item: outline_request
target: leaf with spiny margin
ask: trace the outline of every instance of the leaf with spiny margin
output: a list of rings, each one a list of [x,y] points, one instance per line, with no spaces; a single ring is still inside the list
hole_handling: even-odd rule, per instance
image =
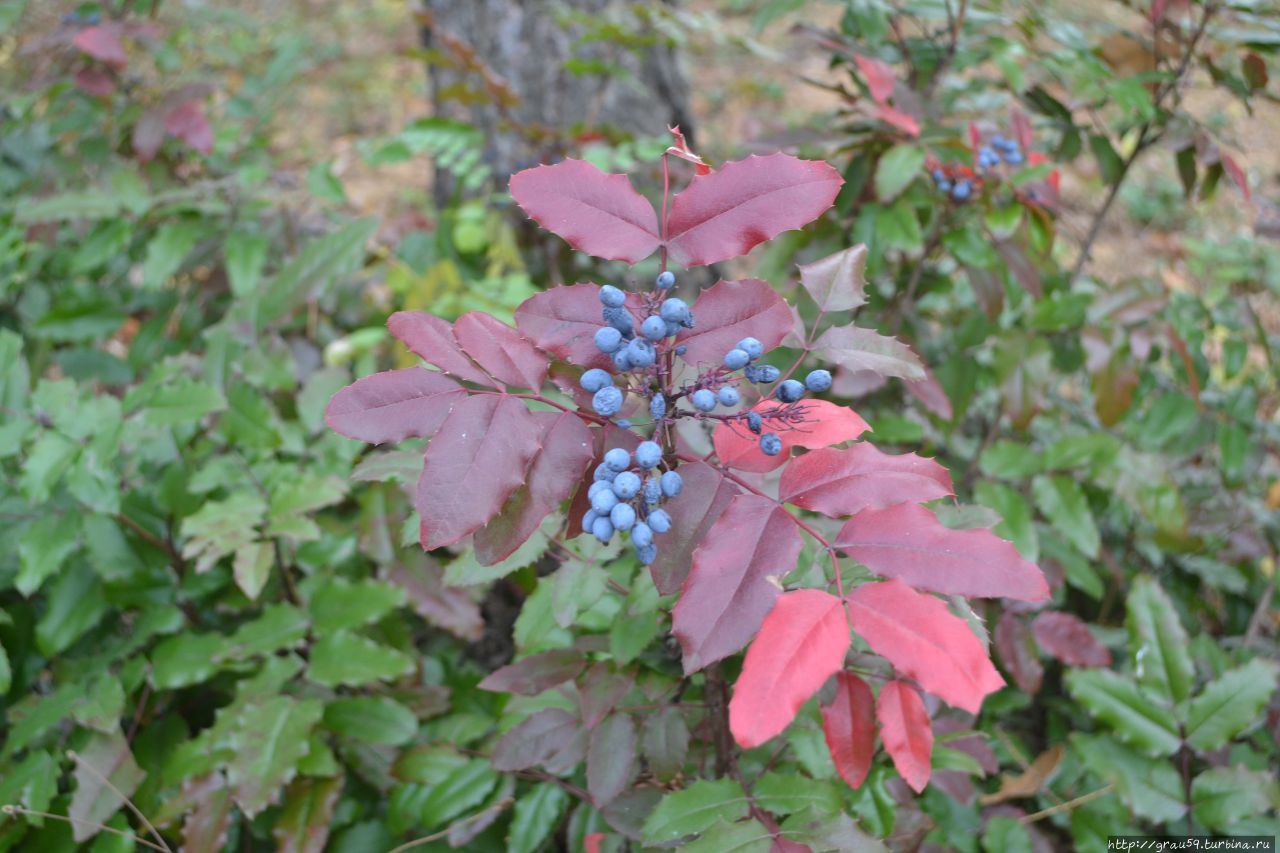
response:
[[[453,326],[442,318],[420,311],[400,311],[391,315],[387,321],[388,330],[412,351],[426,362],[459,379],[494,388],[493,379],[476,366],[462,349],[455,336]]]
[[[868,508],[881,509],[906,501],[921,502],[954,495],[950,474],[935,461],[909,453],[897,455],[884,453],[868,443],[860,442],[847,449],[821,448],[794,459],[783,472],[779,488],[779,500],[833,517],[850,516]]]
[[[412,740],[418,729],[418,721],[412,710],[387,696],[357,696],[329,700],[324,709],[323,720],[325,727],[339,734],[369,743],[397,746],[405,744]]]
[[[1172,762],[1164,759],[1149,758],[1139,754],[1110,736],[1077,734],[1071,736],[1073,750],[1090,770],[1106,781],[1114,783],[1122,799],[1135,816],[1159,823],[1172,823],[1186,814],[1182,781]]]
[[[415,661],[405,653],[342,629],[317,640],[312,647],[307,673],[308,679],[323,686],[332,687],[341,685],[358,686],[381,680],[388,681],[404,676],[413,671]]]
[[[794,569],[803,545],[795,520],[774,500],[751,494],[737,494],[706,534],[693,556],[693,563],[673,612],[672,631],[682,646],[684,673],[688,675],[739,650],[750,641],[781,594],[780,579]]]
[[[883,686],[877,699],[876,710],[882,741],[897,770],[910,787],[918,793],[922,792],[930,777],[933,740],[932,724],[919,693],[904,681],[891,681]]]
[[[1277,785],[1273,773],[1251,770],[1237,764],[1231,767],[1213,767],[1197,775],[1191,786],[1192,809],[1195,820],[1208,828],[1222,832],[1238,831],[1237,824],[1247,818],[1266,812],[1279,799]]]
[[[516,801],[507,836],[507,853],[533,853],[540,849],[558,822],[568,803],[568,794],[558,785],[549,782],[536,785]]]
[[[874,755],[876,733],[874,715],[875,699],[869,686],[860,677],[848,672],[841,672],[836,675],[836,693],[831,703],[823,705],[821,709],[824,735],[832,761],[841,778],[852,788],[859,788],[869,772]]]
[[[1189,638],[1179,619],[1177,608],[1156,581],[1145,575],[1134,580],[1128,596],[1126,622],[1130,650],[1139,682],[1167,700],[1178,703],[1188,698],[1194,681],[1194,669],[1189,650]]]
[[[680,709],[666,706],[646,720],[643,737],[643,751],[650,771],[661,780],[668,781],[674,778],[682,771],[687,757],[690,739],[690,733]]]
[[[68,813],[73,822],[73,837],[78,842],[83,842],[97,834],[100,826],[123,806],[126,798],[131,797],[147,774],[139,767],[123,735],[118,730],[108,734],[95,732],[82,750],[74,754],[76,787],[72,795]]]
[[[453,380],[442,374],[417,367],[410,367],[370,375],[362,378],[335,394],[325,409],[325,421],[333,430],[346,437],[374,444],[401,441],[410,437],[426,437],[436,433],[454,408],[466,398],[466,391]]]
[[[1218,749],[1258,720],[1277,684],[1277,665],[1272,661],[1256,658],[1242,666],[1228,671],[1205,685],[1197,696],[1190,700],[1185,713],[1187,741],[1193,746],[1205,752]]]
[[[516,326],[524,336],[539,348],[563,361],[586,368],[597,367],[610,370],[614,369],[610,356],[600,352],[594,343],[594,335],[603,324],[599,298],[600,286],[592,283],[580,283],[572,285],[559,286],[537,293],[523,302],[515,311]]]
[[[870,429],[865,420],[850,408],[822,399],[809,399],[796,404],[794,410],[801,417],[796,429],[781,428],[777,431],[783,445],[781,452],[775,456],[767,456],[759,449],[759,438],[748,431],[742,423],[721,423],[716,427],[713,438],[716,455],[722,464],[740,470],[761,473],[771,471],[787,463],[794,447],[818,449],[856,439]],[[766,417],[765,431],[770,431],[767,418],[769,413],[784,407],[775,400],[763,400],[752,408]]]
[[[343,780],[340,775],[329,779],[305,778],[299,779],[290,784],[284,795],[284,806],[272,829],[272,836],[276,840],[278,853],[323,853],[334,821],[334,815],[343,787]]]
[[[1096,560],[1101,544],[1099,534],[1084,491],[1072,477],[1064,475],[1046,476],[1035,477],[1032,484],[1032,494],[1040,511],[1062,535],[1086,556]]]
[[[523,770],[540,765],[554,773],[567,773],[579,764],[586,755],[586,733],[578,719],[562,708],[547,708],[536,712],[503,735],[494,747],[491,758],[494,769],[505,772]]]
[[[908,380],[921,380],[927,377],[923,365],[909,346],[895,338],[882,335],[871,329],[849,325],[829,328],[819,337],[813,348],[814,353],[825,362],[837,364],[851,371],[870,371],[884,377],[895,377]]]
[[[682,845],[679,849],[692,853],[769,853],[777,848],[771,831],[761,821],[754,819],[737,822],[719,821],[694,840]]]
[[[483,690],[533,696],[576,677],[586,667],[587,661],[582,652],[574,649],[556,649],[528,656],[498,669],[486,676],[477,686]]]
[[[324,704],[317,700],[296,700],[287,696],[274,696],[248,705],[239,715],[232,738],[235,757],[226,770],[234,801],[245,814],[251,817],[279,801],[281,790],[296,774],[297,764],[308,752],[310,731],[321,718]]]
[[[745,792],[739,783],[730,779],[704,780],[694,782],[686,788],[666,794],[644,822],[642,837],[646,844],[663,844],[677,841],[684,837],[705,831],[720,821],[731,822],[747,816],[749,809]]]
[[[719,367],[726,352],[744,337],[754,337],[760,340],[766,352],[779,346],[793,326],[793,318],[789,306],[768,283],[758,279],[745,279],[738,281],[720,281],[700,293],[690,309],[697,323],[694,328],[682,330],[676,337],[676,343],[687,347],[683,359],[690,365],[708,364]]]
[[[679,512],[671,512],[672,524],[669,532],[659,536],[658,556],[650,568],[653,583],[660,595],[668,595],[679,591],[687,578],[695,551],[705,539],[708,532],[740,489],[712,467],[702,462],[683,463],[678,470],[683,479],[683,490],[679,498]]]
[[[775,815],[784,816],[810,809],[819,814],[834,815],[842,810],[841,796],[832,784],[806,778],[796,773],[767,772],[753,784],[752,795],[757,805]]]
[[[453,333],[460,346],[490,375],[505,385],[526,388],[536,391],[541,388],[548,369],[547,357],[515,329],[487,313],[472,311],[460,316],[454,325]]]
[[[451,773],[439,783],[430,788],[421,806],[420,812],[423,825],[429,828],[440,826],[481,803],[498,783],[499,777],[484,758],[475,758]]]
[[[637,736],[635,724],[629,714],[613,713],[591,731],[588,748],[586,773],[588,790],[596,807],[603,807],[618,797],[631,781],[634,772],[637,749]]]
[[[407,596],[404,589],[385,581],[366,579],[352,582],[342,578],[334,577],[328,579],[315,590],[308,603],[314,630],[320,635],[344,629],[359,627],[377,621],[392,611],[407,604]]]
[[[1165,756],[1174,754],[1181,745],[1176,723],[1169,707],[1157,698],[1149,695],[1132,679],[1110,670],[1071,670],[1065,679],[1072,696],[1094,716],[1110,725],[1118,737],[1151,755]]]
[[[811,263],[798,265],[802,285],[824,313],[852,310],[865,304],[867,248],[865,244],[858,244]]]

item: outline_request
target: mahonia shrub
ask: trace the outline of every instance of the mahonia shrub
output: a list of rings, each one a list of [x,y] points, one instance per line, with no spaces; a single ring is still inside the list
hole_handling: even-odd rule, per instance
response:
[[[577,679],[578,708],[536,707],[491,745],[491,762],[501,772],[546,772],[608,814],[615,829],[649,843],[671,842],[719,827],[706,838],[802,841],[817,825],[783,785],[749,785],[729,736],[745,751],[764,746],[786,730],[805,701],[822,691],[822,729],[835,769],[851,787],[861,786],[873,765],[876,735],[905,782],[920,792],[930,779],[934,739],[928,695],[972,714],[1004,682],[989,659],[979,620],[964,598],[1045,599],[1049,589],[1039,569],[1005,541],[956,512],[949,472],[928,457],[886,454],[864,439],[869,425],[849,407],[812,396],[830,389],[832,375],[817,365],[795,380],[811,359],[918,380],[922,367],[909,347],[847,319],[863,302],[865,247],[857,246],[799,268],[801,285],[815,304],[810,328],[765,280],[719,281],[688,303],[671,294],[678,282],[668,263],[686,268],[734,259],[785,231],[802,228],[830,207],[844,181],[829,165],[776,152],[710,168],[677,138],[664,157],[661,216],[624,176],[572,159],[519,172],[509,183],[515,200],[532,219],[590,256],[636,264],[659,252],[661,272],[650,288],[578,283],[538,293],[516,309],[514,328],[478,311],[451,323],[426,313],[400,312],[389,318],[389,331],[435,370],[414,366],[370,375],[339,391],[328,404],[326,422],[343,435],[373,444],[429,438],[414,493],[421,546],[431,551],[471,540],[480,565],[501,564],[541,529],[568,554],[578,547],[590,563],[640,562],[667,603],[685,678],[650,679],[614,635],[608,647],[587,640],[522,657],[482,680],[481,688],[534,697]],[[718,782],[685,780],[683,767],[691,749],[714,755]],[[746,649],[727,706],[717,700],[721,664]],[[671,156],[693,163],[696,173],[685,188],[668,199]],[[682,701],[701,672],[705,703]],[[644,705],[621,704],[635,684],[649,699]],[[791,363],[773,364],[783,346],[800,354]],[[651,609],[652,637],[667,616]]]

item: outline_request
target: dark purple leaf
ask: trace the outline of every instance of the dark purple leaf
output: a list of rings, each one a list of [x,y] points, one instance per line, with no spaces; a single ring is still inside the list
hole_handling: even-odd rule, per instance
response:
[[[690,364],[708,363],[718,367],[726,352],[744,337],[754,337],[760,340],[766,352],[778,346],[793,327],[793,317],[787,304],[768,283],[755,279],[746,279],[739,281],[721,281],[700,294],[691,309],[696,322],[695,329],[682,331],[677,337],[677,342],[688,347],[684,359]]]
[[[625,714],[612,714],[591,731],[587,760],[587,786],[597,808],[602,807],[616,798],[629,785],[634,772],[637,744],[636,727],[630,716]]]
[[[597,349],[594,343],[594,335],[603,324],[599,299],[600,286],[588,282],[566,286],[560,286],[538,293],[526,300],[516,309],[515,319],[518,330],[539,348],[564,361],[587,368],[591,367],[612,368],[612,360]]]
[[[332,429],[347,437],[375,444],[400,441],[410,437],[423,437],[433,435],[452,411],[466,396],[465,390],[452,380],[438,373],[417,367],[413,367],[374,374],[363,378],[336,393],[326,407],[325,421]]]
[[[933,460],[910,454],[893,455],[884,453],[863,441],[847,449],[820,448],[795,459],[783,470],[778,497],[783,501],[833,517],[851,516],[867,508],[880,509],[908,501],[926,501],[953,495],[953,487],[947,470]]]
[[[198,152],[208,154],[212,152],[213,144],[213,132],[204,111],[203,103],[196,99],[179,104],[165,116],[164,126],[168,134],[182,141]]]
[[[522,771],[542,764],[550,773],[568,773],[580,763],[585,755],[586,733],[574,716],[561,708],[548,708],[536,712],[506,733],[495,745],[491,758],[494,768],[503,772]]]
[[[1006,610],[997,621],[993,634],[993,646],[1005,670],[1011,677],[1020,690],[1031,695],[1037,694],[1041,686],[1044,672],[1043,666],[1032,647],[1030,631],[1020,617]]]
[[[548,366],[546,357],[516,330],[491,315],[481,312],[470,312],[458,318],[453,327],[453,334],[459,345],[488,373],[506,385],[531,389],[535,391],[540,389],[546,376]]]
[[[478,687],[484,690],[534,696],[550,688],[575,678],[586,667],[586,659],[582,653],[573,649],[558,649],[532,655],[498,669],[479,682]]]
[[[673,707],[666,707],[647,718],[643,738],[643,750],[650,769],[662,781],[670,780],[682,772],[688,753],[690,733],[680,709]]]
[[[466,355],[458,344],[451,325],[443,319],[423,312],[413,311],[402,311],[391,315],[387,322],[388,330],[413,352],[428,363],[460,379],[487,386],[493,387],[493,380],[477,367]]]
[[[679,470],[685,487],[678,499],[679,511],[671,513],[672,523],[671,531],[658,537],[658,557],[651,566],[652,578],[660,594],[667,595],[680,590],[689,572],[695,550],[704,540],[707,532],[725,509],[738,490],[729,480],[705,463],[695,462],[682,464]]]
[[[617,704],[629,691],[634,683],[634,676],[626,672],[613,672],[608,664],[600,662],[593,665],[587,673],[578,683],[579,701],[584,725],[588,728],[594,728]]]
[[[1039,614],[1032,623],[1032,631],[1038,645],[1048,654],[1069,666],[1082,667],[1105,667],[1111,665],[1111,652],[1098,641],[1083,621],[1073,614],[1056,611],[1046,611]]]

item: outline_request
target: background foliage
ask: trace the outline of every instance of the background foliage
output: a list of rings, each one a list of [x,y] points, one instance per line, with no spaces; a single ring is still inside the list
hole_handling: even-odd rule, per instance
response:
[[[526,296],[559,280],[623,280],[626,269],[556,252],[526,230],[484,160],[478,130],[424,114],[343,37],[404,22],[399,6],[335,12],[323,31],[300,14],[221,4],[162,7],[1,8],[0,321],[0,553],[0,802],[26,810],[0,822],[0,846],[17,849],[137,848],[157,834],[172,848],[385,850],[432,833],[439,849],[619,849],[624,842],[719,844],[743,815],[771,815],[811,847],[1101,848],[1118,831],[1229,831],[1276,835],[1275,571],[1280,503],[1278,388],[1280,257],[1274,246],[1274,155],[1249,144],[1259,116],[1274,116],[1280,21],[1264,2],[1085,5],[850,1],[704,4],[656,12],[623,4],[599,21],[564,20],[583,44],[648,26],[690,53],[736,45],[759,61],[781,41],[804,53],[807,82],[780,72],[729,88],[712,65],[697,80],[702,110],[721,130],[699,148],[710,161],[781,143],[835,163],[847,180],[834,211],[817,227],[786,235],[752,259],[754,272],[790,294],[796,265],[865,242],[869,300],[858,321],[911,341],[931,373],[914,384],[843,369],[833,392],[867,418],[882,449],[924,449],[949,468],[960,495],[1052,577],[1050,606],[988,606],[973,615],[1012,686],[989,698],[980,716],[940,716],[933,785],[916,797],[881,757],[856,792],[842,784],[826,753],[817,703],[808,704],[783,744],[725,758],[706,721],[724,704],[725,674],[682,680],[665,600],[631,558],[608,559],[552,526],[498,567],[482,567],[469,547],[422,554],[408,494],[421,459],[412,446],[375,454],[326,430],[321,413],[331,394],[360,375],[413,363],[383,332],[384,317],[399,308],[509,315]],[[634,789],[605,807],[576,747],[514,771],[491,764],[495,743],[538,711],[552,709],[611,722]],[[929,171],[971,168],[973,138],[1021,134],[1045,162],[984,179],[964,204],[937,189]],[[653,169],[666,138],[589,137],[580,126],[545,142],[547,159],[571,153],[618,171]],[[503,663],[550,651],[561,666],[536,682],[495,692],[477,685]],[[426,164],[457,177],[453,201],[429,205]],[[746,98],[785,116],[786,126],[733,111]],[[401,45],[410,72],[443,58]],[[337,128],[346,144],[336,151],[315,144]]]

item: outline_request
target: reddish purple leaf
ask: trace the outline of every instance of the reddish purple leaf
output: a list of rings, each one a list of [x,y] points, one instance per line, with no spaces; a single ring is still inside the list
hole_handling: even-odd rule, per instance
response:
[[[660,594],[667,595],[680,591],[690,570],[695,550],[705,540],[707,533],[739,490],[717,470],[701,462],[681,464],[679,471],[683,479],[683,490],[678,499],[678,511],[671,512],[672,526],[670,532],[657,536],[658,556],[650,568],[653,581]]]
[[[76,72],[74,78],[77,87],[88,94],[100,97],[110,96],[115,90],[116,86],[115,80],[111,73],[100,67],[88,67]]]
[[[427,551],[457,542],[492,519],[511,495],[523,482],[528,465],[539,448],[539,425],[520,399],[496,394],[480,394],[467,397],[455,406],[425,451],[423,472],[417,484],[415,503],[421,517],[420,533],[422,545]]]
[[[548,366],[546,357],[515,329],[488,314],[481,312],[470,312],[458,318],[453,327],[453,333],[459,345],[488,373],[506,385],[537,390],[541,389],[547,373]]]
[[[165,118],[167,113],[165,107],[161,104],[144,111],[134,126],[132,137],[132,143],[140,161],[145,163],[153,159],[164,141],[165,133]]]
[[[594,367],[612,369],[612,363],[609,357],[598,350],[594,344],[594,335],[602,325],[599,285],[583,283],[567,286],[559,286],[536,294],[523,302],[515,312],[516,326],[523,335],[541,349],[564,361],[587,368]]]
[[[693,564],[673,612],[673,632],[682,646],[684,671],[686,676],[741,649],[753,637],[781,594],[781,578],[794,569],[803,544],[793,517],[773,500],[752,494],[738,494],[712,526],[693,556]]]
[[[893,680],[882,687],[876,705],[882,740],[898,772],[911,788],[918,793],[922,792],[928,782],[931,771],[931,758],[933,734],[929,717],[919,693],[907,683]]]
[[[587,757],[587,786],[596,807],[602,807],[615,799],[629,784],[634,773],[637,748],[637,734],[635,724],[628,714],[613,714],[591,731]]]
[[[983,697],[1003,686],[1004,682],[988,658],[982,643],[963,619],[951,613],[941,600],[915,591],[897,579],[861,585],[847,596],[854,630],[877,653],[884,657],[900,672],[916,680],[921,687],[949,703],[972,713],[978,713]]]
[[[591,431],[576,414],[560,412],[540,412],[532,414],[539,428],[540,447],[524,479],[524,485],[513,494],[499,513],[476,532],[474,541],[477,558],[481,565],[493,565],[508,557],[530,538],[545,518],[570,496],[594,456],[594,438]]]
[[[198,100],[191,100],[178,105],[167,114],[164,121],[165,132],[182,141],[195,150],[204,154],[211,153],[213,146],[213,132],[204,111],[203,103]]]
[[[762,157],[752,156],[744,160],[725,163],[717,172],[694,177],[686,189],[672,199],[668,221],[667,246],[673,260],[685,267],[709,264],[744,255],[757,245],[785,231],[800,228],[814,220],[832,205],[844,179],[826,162],[801,160],[781,152]]]
[[[572,771],[581,761],[585,754],[586,739],[585,732],[576,718],[562,708],[548,708],[536,712],[506,733],[495,745],[491,757],[492,767],[502,772],[525,770],[539,765],[556,774]]]
[[[891,106],[881,104],[877,106],[875,113],[877,118],[901,131],[912,139],[920,135],[920,126],[918,120],[913,116],[901,110]]]
[[[643,750],[649,769],[659,779],[665,782],[673,779],[682,772],[688,755],[690,733],[680,707],[666,706],[646,718],[643,740]]]
[[[580,708],[584,726],[590,729],[599,724],[604,718],[630,690],[634,683],[634,676],[628,672],[613,672],[608,664],[599,661],[577,682]]]
[[[1110,665],[1112,658],[1109,650],[1097,640],[1084,622],[1072,614],[1058,611],[1045,611],[1038,615],[1032,623],[1032,631],[1039,647],[1056,659],[1070,666],[1083,667],[1105,667]]]
[[[723,423],[717,426],[712,438],[716,455],[722,464],[739,470],[762,473],[774,470],[787,462],[793,447],[816,449],[856,439],[870,428],[856,412],[846,407],[823,399],[804,400],[799,406],[805,420],[795,429],[778,431],[783,449],[777,456],[766,456],[759,448],[759,438],[740,424]],[[779,404],[773,400],[765,400],[753,407],[756,411],[765,412],[778,408]]]
[[[954,494],[950,477],[946,469],[934,461],[910,453],[898,455],[884,453],[863,441],[847,449],[818,449],[794,459],[783,472],[778,497],[783,501],[833,517],[850,516],[868,508],[880,509],[907,501],[927,501]]]
[[[754,337],[760,340],[766,352],[778,346],[793,326],[792,314],[786,302],[767,283],[757,279],[747,279],[739,281],[721,281],[701,293],[691,308],[697,325],[694,329],[681,331],[676,342],[687,347],[684,359],[690,364],[709,363],[719,367],[725,353],[744,337]],[[601,323],[597,319],[594,324],[597,329]]]
[[[1225,153],[1221,153],[1220,158],[1225,170],[1232,180],[1240,190],[1244,196],[1246,201],[1251,203],[1252,199],[1251,190],[1246,176],[1243,170],[1234,158]]]
[[[582,653],[574,649],[556,649],[526,657],[498,669],[479,682],[478,687],[486,691],[513,693],[533,697],[557,685],[573,679],[585,668],[587,661]]]
[[[467,591],[443,585],[443,572],[439,565],[424,555],[407,555],[406,562],[391,570],[387,577],[390,582],[404,589],[413,610],[429,624],[447,631],[466,641],[476,642],[484,635],[485,623],[479,607]]]
[[[926,375],[924,379],[904,382],[904,389],[923,405],[929,412],[942,419],[948,421],[952,419],[953,413],[952,405],[943,388],[931,371],[926,368]]]
[[[748,649],[729,707],[730,730],[739,745],[748,749],[761,745],[784,730],[802,705],[834,673],[840,669],[851,641],[842,602],[836,597],[817,589],[801,589],[783,594],[766,617],[759,633]]]
[[[363,378],[337,392],[330,400],[325,411],[325,420],[330,427],[344,436],[374,444],[400,441],[410,437],[423,437],[433,435],[455,406],[466,397],[466,392],[451,379],[433,371],[413,367],[374,374]]]
[[[859,71],[865,79],[872,98],[879,104],[883,104],[892,96],[896,83],[894,72],[891,66],[880,60],[859,54],[854,54],[855,63]]]
[[[836,675],[836,693],[832,702],[821,709],[825,739],[833,762],[840,776],[853,788],[858,788],[865,779],[872,763],[875,744],[874,697],[868,685],[853,673],[841,672]]]
[[[1044,673],[1043,666],[1032,647],[1030,632],[1021,618],[1006,609],[1000,616],[993,633],[993,645],[1005,670],[1011,677],[1020,690],[1032,695],[1036,694],[1041,687]]]
[[[625,174],[606,174],[592,164],[579,160],[567,159],[553,165],[543,165],[519,172],[510,178],[510,191],[517,204],[541,226],[563,238],[573,247],[593,256],[635,264],[652,254],[660,243],[658,220],[652,204],[636,191]]]
[[[83,28],[72,40],[72,44],[90,57],[117,68],[124,68],[128,59],[121,40],[121,32],[117,25],[109,23]]]
[[[494,382],[469,359],[458,344],[451,325],[443,319],[423,312],[413,311],[402,311],[391,315],[387,322],[389,331],[419,357],[443,371],[460,379],[492,387]]]
[[[865,303],[865,272],[867,257],[867,248],[865,244],[858,244],[808,264],[798,265],[802,285],[823,312],[836,312],[856,309]]]
[[[1011,543],[984,529],[953,530],[943,526],[931,512],[918,504],[904,503],[884,509],[867,509],[860,512],[844,526],[837,536],[835,545],[876,573],[888,577],[899,578],[920,589],[972,597],[1003,597],[1033,601],[1047,599],[1050,590],[1039,567],[1022,558]]]

